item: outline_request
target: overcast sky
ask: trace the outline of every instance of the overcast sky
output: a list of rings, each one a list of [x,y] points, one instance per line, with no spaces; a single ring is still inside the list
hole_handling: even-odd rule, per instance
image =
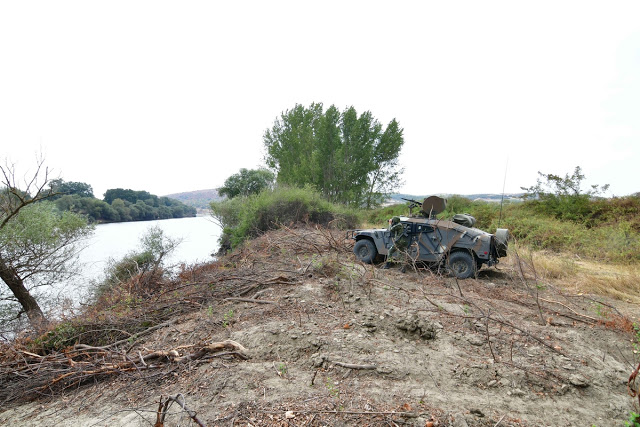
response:
[[[404,129],[405,143],[401,156],[405,183],[399,190],[410,194],[502,192],[506,169],[506,192],[520,192],[520,187],[534,185],[539,171],[564,175],[581,166],[589,184],[611,184],[610,195],[624,195],[640,191],[640,1],[458,1],[454,2],[300,1],[27,1],[0,0],[0,159],[9,158],[22,174],[33,168],[38,151],[45,155],[47,165],[65,180],[90,183],[99,198],[109,188],[130,188],[160,195],[219,187],[230,174],[263,164],[262,134],[281,113],[299,103],[321,102],[342,109],[353,105],[359,113],[369,110],[384,126],[395,117]]]

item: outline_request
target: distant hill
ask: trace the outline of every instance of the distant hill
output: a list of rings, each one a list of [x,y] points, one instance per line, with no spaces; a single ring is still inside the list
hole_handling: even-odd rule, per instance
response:
[[[187,192],[177,193],[166,195],[167,197],[178,200],[189,206],[195,207],[197,209],[208,209],[210,201],[217,201],[222,199],[217,190],[215,189],[208,189],[204,190],[200,190]]]
[[[463,195],[455,195],[472,200],[481,200],[489,202],[500,202],[503,196],[502,194],[484,193],[479,194]],[[419,196],[404,194],[393,194],[390,198],[393,203],[400,203],[405,202],[401,199],[412,199],[421,201],[430,195],[424,196],[426,195]],[[512,193],[508,194],[504,193],[504,200],[517,201],[522,201],[522,197],[524,193]],[[438,196],[445,198],[445,199],[454,195],[451,194],[435,194]]]

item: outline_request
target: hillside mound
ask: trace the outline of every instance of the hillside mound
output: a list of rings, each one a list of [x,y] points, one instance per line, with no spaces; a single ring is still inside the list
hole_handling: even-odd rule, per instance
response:
[[[115,426],[148,425],[269,426],[380,425],[450,426],[619,425],[628,419],[634,401],[628,394],[627,383],[636,361],[631,344],[632,326],[623,303],[589,295],[567,293],[552,284],[533,280],[534,266],[512,254],[498,269],[482,269],[477,279],[458,280],[416,267],[405,273],[356,263],[343,233],[311,228],[285,228],[267,233],[214,263],[184,268],[179,277],[148,288],[140,298],[116,299],[108,310],[93,311],[74,324],[65,348],[36,352],[25,340],[3,348],[0,363],[0,425]]]

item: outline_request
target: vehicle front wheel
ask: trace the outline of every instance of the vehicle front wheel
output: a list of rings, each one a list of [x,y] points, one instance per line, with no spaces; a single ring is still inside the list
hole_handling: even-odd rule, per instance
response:
[[[365,263],[372,264],[377,256],[378,254],[377,250],[373,242],[367,239],[363,239],[356,242],[353,250],[356,256],[360,261]]]
[[[477,265],[473,257],[469,252],[463,251],[458,251],[460,252],[455,252],[450,255],[448,261],[448,266],[451,272],[455,276],[460,279],[464,279],[475,276],[477,271]]]

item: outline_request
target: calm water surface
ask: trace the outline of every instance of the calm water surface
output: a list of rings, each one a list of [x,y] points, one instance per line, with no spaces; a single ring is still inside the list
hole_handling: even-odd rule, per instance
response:
[[[76,307],[78,303],[91,299],[93,285],[104,279],[104,270],[110,259],[119,260],[130,252],[140,249],[140,239],[150,227],[159,226],[163,231],[165,236],[182,240],[174,252],[164,260],[164,266],[169,268],[183,263],[187,265],[215,260],[211,254],[218,250],[218,239],[221,233],[220,227],[212,222],[209,216],[152,221],[119,223],[98,225],[93,235],[84,242],[85,248],[79,254],[81,273],[70,280],[54,284],[50,287],[36,288],[32,292],[38,299],[48,315],[55,318],[62,314],[69,302]]]
[[[218,239],[221,233],[220,227],[212,222],[209,216],[200,216],[198,217],[150,221],[118,223],[98,225],[93,235],[88,241],[88,245],[80,254],[80,261],[84,266],[81,279],[85,281],[98,280],[104,277],[104,269],[110,259],[118,260],[130,252],[139,249],[141,236],[151,227],[157,226],[161,228],[166,236],[176,239],[183,239],[175,251],[164,261],[166,266],[184,263],[189,264],[214,260],[211,254],[218,250]]]

